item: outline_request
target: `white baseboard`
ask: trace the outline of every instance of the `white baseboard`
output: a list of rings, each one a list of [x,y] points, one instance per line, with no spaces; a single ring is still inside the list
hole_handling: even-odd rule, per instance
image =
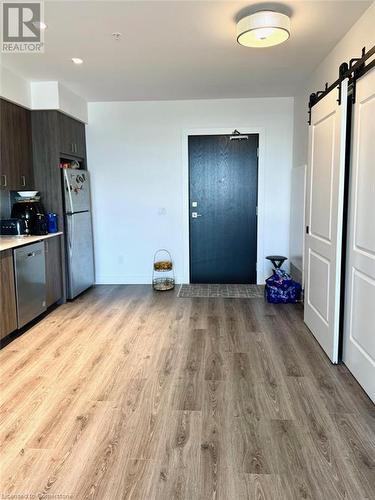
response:
[[[102,285],[109,285],[114,284],[119,285],[124,284],[147,284],[152,285],[152,277],[149,275],[97,275],[96,277],[95,284]],[[176,276],[176,284],[183,282]]]

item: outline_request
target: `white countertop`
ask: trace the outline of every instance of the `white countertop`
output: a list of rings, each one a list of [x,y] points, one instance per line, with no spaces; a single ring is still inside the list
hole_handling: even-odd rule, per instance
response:
[[[33,243],[39,241],[51,238],[57,236],[62,235],[62,232],[57,232],[55,233],[50,233],[46,235],[23,235],[19,236],[5,235],[0,235],[0,251],[2,251]]]

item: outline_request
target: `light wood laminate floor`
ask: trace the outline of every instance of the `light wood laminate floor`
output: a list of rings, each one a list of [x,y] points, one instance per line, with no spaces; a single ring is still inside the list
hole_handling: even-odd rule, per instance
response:
[[[76,300],[59,308],[0,351],[1,387],[1,458],[0,499],[22,494],[26,498],[62,498],[113,500],[124,499],[167,500],[318,499],[375,499],[375,413],[373,405],[344,366],[332,366],[303,323],[301,306],[265,304],[262,299],[178,299],[175,292],[154,293],[146,286],[101,286],[93,289]]]

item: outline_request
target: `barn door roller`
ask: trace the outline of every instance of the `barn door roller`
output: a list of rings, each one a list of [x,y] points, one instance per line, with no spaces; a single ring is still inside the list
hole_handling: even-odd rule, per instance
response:
[[[324,90],[310,94],[308,106],[308,124],[311,125],[311,108],[329,93],[336,88],[338,89],[338,103],[341,104],[341,84],[344,79],[349,78],[349,88],[351,91],[352,101],[355,102],[355,85],[356,81],[372,68],[375,67],[375,59],[366,65],[365,62],[375,54],[375,46],[374,46],[367,52],[364,46],[361,57],[357,58],[353,58],[347,63],[342,63],[339,68],[339,76],[337,80],[329,86],[326,82]]]

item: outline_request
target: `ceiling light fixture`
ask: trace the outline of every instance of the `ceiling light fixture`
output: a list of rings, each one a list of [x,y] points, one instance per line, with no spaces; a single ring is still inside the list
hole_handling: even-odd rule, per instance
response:
[[[237,26],[237,40],[239,44],[248,47],[270,47],[282,43],[288,39],[290,35],[290,18],[284,14],[272,11],[260,11],[245,17],[238,21]]]
[[[79,65],[83,63],[83,60],[80,58],[73,57],[72,60],[73,63],[77,65]]]

